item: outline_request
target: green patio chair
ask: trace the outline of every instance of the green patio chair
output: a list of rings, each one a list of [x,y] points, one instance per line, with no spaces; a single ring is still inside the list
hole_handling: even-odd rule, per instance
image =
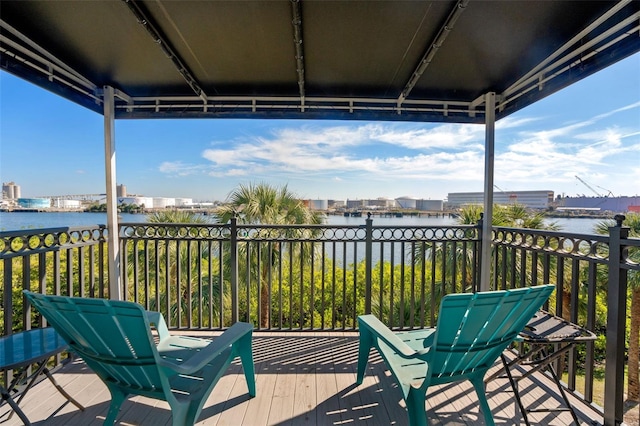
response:
[[[172,413],[172,424],[176,426],[193,425],[213,388],[234,358],[240,357],[251,397],[256,396],[255,377],[252,350],[252,325],[245,323],[237,323],[213,340],[170,335],[162,315],[156,312],[145,311],[140,305],[130,302],[88,298],[50,296],[24,291],[25,296],[67,342],[71,350],[78,354],[106,385],[111,393],[111,402],[104,425],[113,425],[123,402],[129,395],[141,395],[169,402]],[[156,332],[152,334],[152,325]]]
[[[446,295],[441,302],[436,328],[414,330],[403,332],[392,332],[373,315],[358,316],[359,330],[359,346],[357,383],[362,384],[371,348],[376,347],[400,386],[406,404],[410,426],[427,426],[425,403],[428,386],[468,380],[474,385],[487,426],[495,424],[485,395],[484,376],[507,346],[514,341],[527,323],[548,298],[554,289],[554,284],[511,290]]]

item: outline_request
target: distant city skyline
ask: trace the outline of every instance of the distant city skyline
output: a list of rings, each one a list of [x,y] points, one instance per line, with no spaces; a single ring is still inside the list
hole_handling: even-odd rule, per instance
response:
[[[411,197],[437,200],[446,199],[448,193],[482,191],[484,168],[484,126],[430,123],[288,120],[229,120],[221,119],[165,120],[120,120],[116,121],[117,183],[127,185],[128,192],[153,197],[184,197],[199,201],[223,201],[238,184],[257,182],[285,185],[303,199],[365,199]],[[640,54],[636,54],[498,122],[496,130],[495,191],[551,190],[557,195],[594,197],[596,193],[632,196],[640,194]],[[0,181],[14,181],[22,187],[22,196],[105,193],[103,131],[103,120],[101,116],[4,72],[0,72]]]
[[[28,197],[21,197],[21,187],[17,182],[2,182],[2,196],[4,200],[15,200],[19,198],[43,198],[76,199],[85,201],[89,199],[100,199],[98,197],[106,197],[106,193],[74,194],[44,194]],[[404,200],[437,201],[449,201],[451,195],[461,196],[462,195],[471,195],[476,196],[484,193],[481,191],[461,191],[459,192],[449,192],[444,198],[440,199],[422,198],[408,195],[395,197],[381,197],[365,198],[361,197],[343,198],[309,198],[301,197],[301,199],[310,201],[319,200],[340,202],[357,201],[379,201],[383,200],[392,201]],[[528,193],[535,193],[538,197],[540,193],[549,192],[553,193],[553,198],[557,200],[558,196],[572,198],[636,198],[640,196],[615,195],[610,192],[589,195],[585,194],[568,195],[555,193],[555,191],[546,189],[522,190],[517,190],[505,191],[496,186],[494,189],[494,196],[500,199],[500,195],[507,196],[524,195]],[[161,197],[150,194],[129,193],[125,184],[117,184],[117,198],[137,198],[135,197],[147,198],[189,199],[195,203],[200,202],[222,202],[225,200],[194,200],[190,197],[181,197],[180,195],[172,197]],[[11,191],[12,195],[5,194],[5,184],[13,187]],[[585,186],[593,191],[598,191],[583,180],[579,178]],[[121,191],[126,191],[126,193],[121,193]]]

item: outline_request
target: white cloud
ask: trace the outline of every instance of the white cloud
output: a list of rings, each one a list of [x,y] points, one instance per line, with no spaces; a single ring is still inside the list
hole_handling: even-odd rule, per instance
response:
[[[441,194],[451,188],[481,189],[484,175],[484,146],[485,126],[479,125],[416,123],[371,123],[351,122],[344,125],[324,122],[312,122],[288,127],[277,127],[266,131],[262,128],[254,134],[246,132],[229,140],[217,140],[201,152],[200,164],[178,161],[167,161],[159,167],[163,173],[178,176],[198,173],[221,181],[232,182],[239,179],[296,182],[303,188],[321,188],[327,192],[345,192],[346,188],[373,191],[397,185],[399,193],[405,193],[400,189],[421,185]],[[627,161],[640,151],[638,127],[621,119],[623,112],[638,108],[640,103],[634,103],[605,114],[595,115],[579,121],[561,121],[562,115],[549,110],[549,116],[510,116],[496,123],[495,179],[498,185],[508,190],[527,189],[549,189],[568,193],[577,186],[575,176],[585,176],[604,186],[620,173],[614,165]],[[632,168],[626,166],[625,174],[637,177],[639,166]],[[607,117],[620,112],[618,123]]]

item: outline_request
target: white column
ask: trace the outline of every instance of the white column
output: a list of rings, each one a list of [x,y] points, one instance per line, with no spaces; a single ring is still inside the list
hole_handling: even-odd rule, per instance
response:
[[[485,95],[485,161],[484,184],[484,217],[482,233],[481,252],[481,264],[480,291],[490,291],[491,244],[492,221],[493,215],[493,198],[494,176],[494,159],[495,155],[494,151],[495,137],[495,106],[496,96],[494,92],[490,92]]]
[[[109,262],[108,266],[109,270],[109,295],[112,300],[122,300],[121,288],[120,259],[120,252],[118,231],[116,177],[115,121],[114,89],[110,86],[104,86],[104,135],[105,157],[105,167],[107,204],[108,252]]]

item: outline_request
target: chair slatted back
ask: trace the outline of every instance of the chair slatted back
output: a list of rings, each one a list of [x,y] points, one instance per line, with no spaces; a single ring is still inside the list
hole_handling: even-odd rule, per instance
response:
[[[71,349],[81,356],[84,360],[103,380],[120,384],[137,389],[162,392],[163,383],[156,362],[158,356],[146,314],[141,306],[125,302],[89,298],[85,299],[50,296],[44,297],[38,293],[29,298],[34,305],[58,331],[61,336],[68,342]]]
[[[491,366],[499,355],[514,339],[532,317],[541,307],[554,289],[553,285],[516,289],[505,291],[484,292],[472,294],[453,294],[445,296],[442,300],[435,338],[435,346],[436,350],[430,363],[430,368],[434,377],[447,377],[467,374],[479,368],[485,369]]]

